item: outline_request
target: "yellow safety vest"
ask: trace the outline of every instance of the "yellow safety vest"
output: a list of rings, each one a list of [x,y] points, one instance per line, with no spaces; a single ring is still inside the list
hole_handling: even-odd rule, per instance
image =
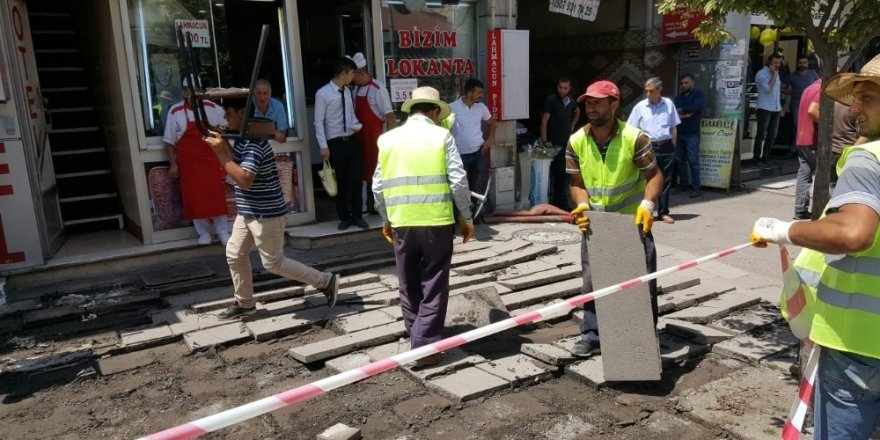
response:
[[[618,129],[608,147],[604,160],[593,139],[582,129],[573,134],[569,140],[574,153],[578,156],[580,171],[586,188],[590,197],[591,210],[635,214],[640,202],[643,198],[646,182],[638,169],[633,163],[636,142],[642,131],[618,119]]]
[[[382,191],[389,222],[394,227],[425,226],[437,226],[453,224],[453,201],[447,173],[446,158],[446,138],[451,135],[449,131],[436,125],[424,116],[416,115],[410,117],[404,125],[389,131],[378,138],[378,144]]]
[[[880,228],[877,229],[872,247],[862,252],[844,255],[841,259],[826,259],[825,255],[816,251],[804,249],[795,263],[796,269],[807,284],[815,283],[814,315],[809,339],[821,346],[874,358],[880,358],[880,288]],[[847,148],[843,152],[837,166],[838,176],[842,171],[847,157],[854,151],[863,150],[870,152],[880,162],[880,141]]]

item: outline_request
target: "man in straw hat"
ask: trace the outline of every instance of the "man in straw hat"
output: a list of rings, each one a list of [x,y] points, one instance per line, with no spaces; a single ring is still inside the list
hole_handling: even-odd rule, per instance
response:
[[[581,252],[583,275],[582,293],[590,293],[593,289],[586,235],[589,225],[588,210],[633,214],[641,232],[640,237],[643,243],[646,256],[646,265],[649,272],[656,271],[656,252],[651,232],[655,203],[660,195],[664,178],[659,168],[649,137],[639,129],[617,119],[615,115],[620,103],[620,91],[614,83],[607,81],[599,81],[589,85],[585,93],[578,98],[577,102],[584,102],[589,123],[570,137],[566,154],[566,170],[570,177],[570,188],[571,198],[578,206],[571,212],[583,234]],[[595,302],[584,303],[584,318],[581,325],[581,338],[570,351],[578,356],[589,356],[599,352],[600,347]],[[649,283],[654,322],[657,322],[657,292],[655,280]]]
[[[810,323],[809,339],[820,347],[814,422],[816,439],[868,439],[880,434],[880,288],[880,171],[880,55],[865,65],[859,74],[844,73],[834,76],[823,86],[823,93],[836,101],[850,106],[850,114],[858,120],[860,134],[870,142],[844,149],[837,166],[839,180],[820,220],[787,222],[771,218],[759,218],[753,226],[751,239],[757,243],[793,244],[804,248],[795,263],[795,268],[807,287],[807,306],[800,314],[806,313]]]
[[[449,290],[449,279],[455,223],[453,209],[458,210],[460,228],[465,242],[472,238],[474,231],[470,209],[470,193],[464,168],[453,138],[449,131],[438,124],[450,114],[451,108],[439,98],[439,92],[431,87],[421,87],[413,90],[411,99],[404,102],[401,111],[411,114],[403,125],[380,136],[378,140],[379,157],[373,178],[373,190],[377,210],[384,220],[383,233],[386,240],[394,246],[400,294],[400,301],[406,328],[410,335],[412,349],[442,340]],[[417,360],[418,365],[433,365],[442,361],[442,352]]]

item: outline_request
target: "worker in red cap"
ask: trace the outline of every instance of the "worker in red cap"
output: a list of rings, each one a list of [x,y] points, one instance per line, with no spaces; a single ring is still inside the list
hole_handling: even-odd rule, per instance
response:
[[[582,232],[581,254],[583,278],[582,293],[588,293],[593,291],[586,235],[589,225],[588,210],[633,214],[645,252],[648,272],[656,271],[656,252],[651,232],[654,209],[662,188],[663,176],[658,167],[649,137],[639,129],[615,117],[620,101],[620,91],[614,83],[607,81],[598,81],[589,85],[585,93],[578,98],[578,102],[584,102],[588,123],[569,138],[566,154],[566,171],[570,177],[570,192],[572,200],[577,206],[571,213]],[[595,303],[589,302],[584,304],[584,318],[581,325],[581,338],[570,351],[577,356],[590,356],[600,351]],[[655,326],[657,321],[657,296],[656,281],[651,281],[649,285]]]

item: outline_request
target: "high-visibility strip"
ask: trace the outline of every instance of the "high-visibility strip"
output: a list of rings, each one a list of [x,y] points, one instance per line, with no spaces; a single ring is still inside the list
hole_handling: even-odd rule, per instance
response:
[[[820,283],[817,292],[817,298],[823,302],[840,308],[858,310],[875,314],[880,314],[880,297],[866,295],[854,292],[844,292],[830,287],[824,283]]]
[[[137,440],[187,440],[244,421],[289,405],[297,403],[417,360],[430,355],[449,350],[479,339],[547,317],[559,315],[583,304],[647,282],[672,273],[682,271],[752,246],[749,242],[684,263],[636,278],[586,294],[582,294],[528,313],[491,324],[360,367],[350,370],[253,402],[147,436]]]
[[[406,185],[415,185],[438,184],[448,183],[448,177],[445,175],[430,175],[428,176],[410,176],[398,177],[385,180],[382,180],[382,186],[383,190]]]
[[[399,196],[387,198],[385,200],[385,204],[386,208],[400,205],[409,204],[443,203],[452,201],[452,195],[448,193],[444,194],[422,194]]]
[[[591,196],[600,196],[611,197],[626,193],[637,186],[639,183],[639,178],[630,182],[617,187],[607,188],[601,187],[597,187],[587,188],[588,192]]]
[[[598,205],[598,204],[592,206],[591,209],[595,211],[610,212],[616,212],[621,210],[623,208],[635,204],[643,199],[643,194],[638,193],[620,202],[614,203],[607,206]]]
[[[782,268],[783,282],[783,286],[781,300],[783,304],[782,311],[794,335],[801,340],[808,340],[812,324],[813,317],[813,313],[807,299],[804,283],[801,277],[801,271],[797,271],[785,246],[780,245],[780,256]]]
[[[793,403],[788,417],[783,428],[781,438],[784,440],[798,440],[800,436],[805,418],[809,407],[812,394],[817,373],[817,368],[821,350],[818,345],[813,345],[807,363],[806,370],[800,383],[798,396]]]

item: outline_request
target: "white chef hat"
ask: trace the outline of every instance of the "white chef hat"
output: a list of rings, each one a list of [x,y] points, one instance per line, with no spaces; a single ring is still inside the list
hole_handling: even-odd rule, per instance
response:
[[[361,69],[367,66],[367,62],[362,52],[355,53],[353,57],[350,57],[355,64],[357,68],[357,69]]]

